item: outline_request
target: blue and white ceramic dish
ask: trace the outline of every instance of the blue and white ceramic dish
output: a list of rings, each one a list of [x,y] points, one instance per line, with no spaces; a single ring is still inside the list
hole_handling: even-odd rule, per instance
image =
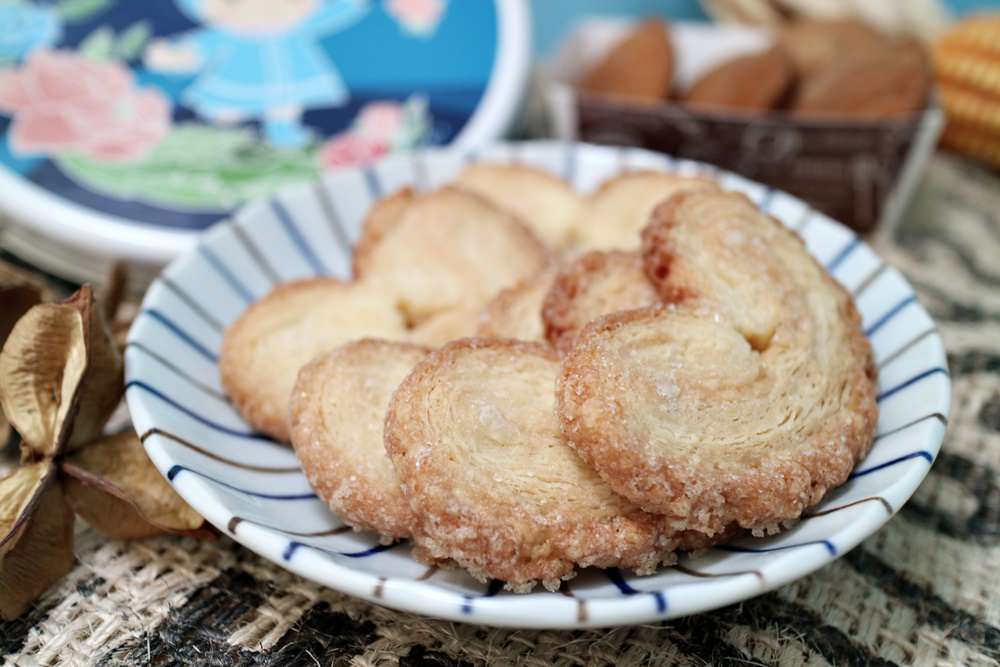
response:
[[[548,142],[500,145],[476,154],[432,150],[387,158],[371,168],[334,173],[311,186],[288,190],[271,200],[252,205],[206,234],[198,247],[174,262],[155,282],[130,333],[126,354],[127,398],[133,421],[154,463],[188,502],[214,525],[254,551],[303,576],[382,605],[453,620],[503,626],[566,628],[646,622],[693,614],[754,596],[796,579],[836,559],[878,529],[910,498],[936,457],[948,420],[950,385],[945,354],[934,323],[917,301],[910,285],[851,232],[789,196],[699,164],[636,150]],[[742,191],[803,236],[810,250],[855,297],[878,362],[880,415],[875,446],[845,483],[793,528],[768,539],[743,539],[644,578],[613,570],[589,570],[570,582],[563,593],[505,594],[495,585],[481,585],[460,572],[431,570],[410,558],[407,543],[381,547],[371,535],[349,532],[312,492],[291,449],[252,432],[228,402],[218,383],[217,354],[224,329],[250,304],[282,281],[317,275],[348,276],[351,248],[365,211],[376,198],[407,184],[423,190],[447,183],[464,164],[475,159],[524,162],[550,169],[585,193],[622,169],[645,168],[714,174],[726,188]]]

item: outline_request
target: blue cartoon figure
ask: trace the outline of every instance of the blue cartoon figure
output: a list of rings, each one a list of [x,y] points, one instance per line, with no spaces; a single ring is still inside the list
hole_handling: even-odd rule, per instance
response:
[[[365,16],[370,8],[370,0],[174,0],[180,9],[203,27],[171,39],[153,41],[145,54],[145,64],[153,70],[175,73],[196,73],[195,79],[182,94],[182,101],[202,116],[224,125],[259,119],[266,140],[274,146],[296,148],[310,142],[311,134],[300,122],[304,110],[311,108],[341,106],[349,101],[349,94],[334,64],[323,50],[320,41],[323,36],[347,28]]]
[[[53,7],[39,6],[16,0],[0,3],[0,65],[15,62],[25,57],[33,50],[52,46],[59,40],[62,30],[58,13]]]

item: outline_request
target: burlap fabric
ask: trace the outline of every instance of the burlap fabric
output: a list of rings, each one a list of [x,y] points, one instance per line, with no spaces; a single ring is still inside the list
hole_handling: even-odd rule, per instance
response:
[[[969,166],[941,156],[934,158],[905,223],[892,239],[876,240],[879,251],[909,277],[940,326],[948,349],[954,392],[952,419],[944,449],[914,499],[882,530],[829,567],[770,594],[707,614],[661,624],[577,632],[509,631],[441,622],[372,606],[294,576],[223,537],[211,543],[167,537],[134,543],[107,542],[81,526],[76,547],[79,566],[20,619],[0,625],[0,652],[10,664],[101,664],[422,665],[759,664],[763,665],[996,664],[1000,661],[1000,240],[1000,181]]]

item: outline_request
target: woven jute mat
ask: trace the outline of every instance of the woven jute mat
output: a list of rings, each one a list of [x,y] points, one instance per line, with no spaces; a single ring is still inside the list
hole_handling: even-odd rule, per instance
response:
[[[659,624],[586,631],[509,631],[437,621],[373,606],[292,575],[224,537],[211,542],[167,537],[132,543],[105,540],[81,526],[76,544],[77,568],[20,619],[0,624],[0,652],[10,664],[376,665],[576,665],[759,664],[763,665],[996,664],[1000,661],[1000,243],[1000,180],[952,159],[939,156],[933,159],[904,225],[892,238],[875,241],[880,254],[907,274],[940,327],[948,350],[954,396],[951,422],[942,453],[913,499],[878,533],[828,567],[772,593],[707,614]]]

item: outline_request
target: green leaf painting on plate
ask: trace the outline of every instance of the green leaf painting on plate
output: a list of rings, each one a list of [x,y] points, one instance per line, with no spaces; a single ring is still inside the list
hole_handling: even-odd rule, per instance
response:
[[[114,31],[109,26],[100,26],[92,32],[81,42],[77,48],[79,53],[88,57],[98,59],[105,60],[111,58],[114,49],[115,39]]]
[[[54,5],[56,10],[64,20],[71,22],[79,22],[86,21],[109,8],[114,4],[113,0],[62,0]]]
[[[75,180],[101,193],[123,199],[134,199],[157,205],[194,210],[215,210],[232,208],[251,198],[268,195],[280,186],[316,177],[319,173],[315,158],[310,150],[282,150],[260,143],[251,128],[221,129],[193,123],[177,125],[164,141],[138,162],[120,163],[97,162],[77,155],[62,155],[55,159],[61,170]]]
[[[120,33],[114,46],[113,53],[115,57],[125,61],[131,61],[139,58],[143,51],[152,34],[152,29],[148,21],[137,21]]]

